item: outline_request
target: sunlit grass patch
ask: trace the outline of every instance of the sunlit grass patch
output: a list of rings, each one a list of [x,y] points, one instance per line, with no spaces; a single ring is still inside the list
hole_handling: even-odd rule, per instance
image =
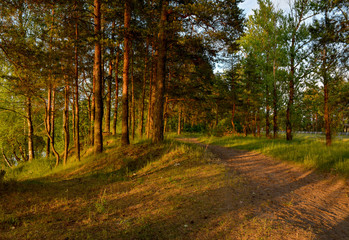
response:
[[[328,172],[337,173],[347,177],[349,176],[349,142],[340,139],[333,141],[332,146],[328,147],[324,144],[323,140],[318,137],[298,135],[291,141],[287,141],[283,139],[273,139],[249,137],[233,136],[219,137],[203,137],[199,140],[209,143],[239,149],[259,152],[271,156],[275,158],[300,164],[308,168],[313,168]]]

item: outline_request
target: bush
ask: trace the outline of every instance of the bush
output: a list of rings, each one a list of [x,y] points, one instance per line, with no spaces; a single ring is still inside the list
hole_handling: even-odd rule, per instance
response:
[[[206,125],[202,124],[193,125],[189,124],[185,124],[183,130],[184,132],[195,133],[202,133],[206,131]]]

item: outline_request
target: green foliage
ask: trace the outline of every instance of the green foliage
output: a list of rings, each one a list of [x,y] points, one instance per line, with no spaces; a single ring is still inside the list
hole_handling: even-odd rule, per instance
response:
[[[202,124],[193,125],[189,124],[184,124],[183,130],[184,132],[193,133],[201,133],[206,132],[207,128],[206,130],[206,125],[202,123]]]

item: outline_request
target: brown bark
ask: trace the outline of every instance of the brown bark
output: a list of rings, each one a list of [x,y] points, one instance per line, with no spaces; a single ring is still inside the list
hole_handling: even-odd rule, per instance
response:
[[[75,25],[75,42],[76,40],[75,47],[75,110],[74,108],[75,114],[75,122],[74,120],[75,129],[74,127],[75,133],[75,139],[74,143],[76,151],[76,153],[78,161],[80,161],[80,137],[79,120],[80,122],[79,115],[79,65],[78,50],[79,30],[78,26],[79,16],[77,16],[77,19]],[[74,4],[77,4],[76,0]]]
[[[293,139],[292,132],[292,124],[291,119],[293,111],[294,87],[294,74],[295,70],[294,63],[294,57],[291,56],[291,68],[290,72],[289,89],[289,99],[287,104],[286,115],[286,140],[290,141],[291,140]]]
[[[91,118],[90,125],[91,123],[90,128],[90,141],[92,146],[94,146],[94,130],[95,114],[95,93],[94,95],[95,89],[95,79],[93,79],[93,89],[91,104]]]
[[[69,146],[70,139],[69,132],[69,84],[70,83],[66,82],[65,90],[65,94],[64,95],[65,97],[64,101],[63,120],[64,141],[64,154],[63,165],[66,165],[68,156]]]
[[[113,67],[113,63],[111,59],[109,62],[109,76],[107,80],[107,88],[106,105],[105,122],[105,132],[110,133],[110,124],[111,106],[111,97],[112,79]],[[112,56],[112,53],[111,54]]]
[[[52,137],[49,133],[48,129],[49,121],[48,117],[47,117],[49,113],[48,114],[48,110],[47,105],[45,100],[44,99],[45,107],[45,111],[44,122],[46,134],[47,136],[50,140],[51,150],[53,153],[56,159],[56,166],[58,166],[60,158],[60,157],[54,146],[53,141],[54,141]]]
[[[151,134],[151,120],[153,101],[153,95],[155,95],[154,90],[156,76],[156,68],[155,64],[156,54],[154,48],[155,48],[155,44],[153,42],[152,46],[153,50],[152,51],[152,63],[151,70],[154,71],[150,73],[149,90],[149,98],[148,107],[147,126],[147,139],[149,139]]]
[[[268,137],[269,139],[270,135],[270,118],[269,120],[270,112],[270,107],[271,106],[267,105],[266,110],[266,137]]]
[[[128,95],[129,73],[129,58],[131,41],[130,36],[130,28],[131,12],[131,8],[130,4],[127,0],[125,3],[124,22],[124,27],[125,31],[124,38],[124,62],[123,73],[122,106],[122,129],[121,144],[124,145],[128,145],[130,144],[129,139],[129,130],[128,119],[129,115],[128,110],[129,112]]]
[[[6,155],[5,156],[4,150],[2,153],[4,160],[8,166],[8,167],[12,168],[12,166],[9,161]]]
[[[53,85],[52,92],[52,96],[51,109],[50,122],[51,128],[52,144],[55,145],[55,111],[56,89],[55,85]]]
[[[252,132],[254,137],[256,137],[257,122],[257,115],[258,114],[254,113],[254,118],[252,126]]]
[[[75,126],[76,128],[75,115],[75,94],[72,94],[72,107],[71,105],[72,111],[71,110],[72,116],[72,126],[73,130],[72,128],[73,132],[72,130],[73,141],[75,144],[75,132],[76,134],[75,128],[76,130]]]
[[[133,50],[132,49],[131,60],[131,70],[130,68],[131,74],[131,109],[132,119],[131,117],[132,123],[132,140],[134,140],[135,134],[135,121],[136,123],[135,114],[135,91],[134,80],[134,76],[133,63],[134,65],[133,56]]]
[[[26,106],[27,104],[27,115],[28,133],[28,161],[29,161],[33,160],[35,156],[34,153],[33,133],[34,130],[33,129],[32,117],[32,113],[31,98],[29,97],[27,97]]]
[[[237,133],[236,132],[234,120],[236,109],[236,105],[234,101],[232,111],[231,117],[232,115],[231,122],[233,129],[233,134]]]
[[[286,140],[289,141],[293,139],[292,130],[292,124],[291,119],[293,112],[294,92],[295,62],[295,43],[296,39],[295,36],[295,32],[293,32],[292,40],[291,45],[290,67],[289,86],[289,99],[287,104],[286,115]]]
[[[257,136],[260,137],[261,137],[261,127],[260,124],[261,126],[260,116],[258,112],[257,115]]]
[[[269,118],[270,114],[269,97],[269,90],[268,83],[266,83],[266,118],[265,116],[266,120],[266,137],[269,138],[270,134],[270,120]]]
[[[305,5],[308,4],[307,1],[302,1],[301,4],[302,4],[300,14],[299,12],[297,25],[295,25],[295,27],[292,32],[291,42],[290,53],[290,67],[289,88],[289,97],[287,105],[286,114],[286,140],[290,141],[293,138],[292,133],[292,122],[293,108],[294,96],[295,88],[294,90],[295,69],[295,62],[296,54],[295,50],[296,40],[296,34],[299,28],[301,23],[304,19],[304,13]]]
[[[49,73],[49,82],[48,93],[48,107],[47,105],[48,111],[47,120],[46,120],[48,123],[48,130],[50,135],[52,134],[51,131],[52,131],[51,122],[51,117],[52,111],[51,107],[52,99],[52,88],[53,90],[52,83],[52,71],[50,68]],[[50,52],[49,59],[51,66],[52,64],[51,52],[52,50],[53,33],[54,17],[54,13],[55,13],[54,9],[54,5],[52,5],[51,14],[51,22],[50,37],[49,48]],[[48,158],[50,154],[50,140],[51,139],[47,138],[46,149],[46,157]]]
[[[324,119],[325,123],[326,141],[326,145],[330,147],[332,140],[331,141],[331,136],[330,117],[329,104],[328,99],[329,101],[329,86],[327,72],[327,67],[326,69],[327,61],[327,53],[326,48],[324,48],[323,53],[322,59],[323,63],[322,70],[323,74],[324,94]]]
[[[93,130],[91,129],[92,123],[92,106],[91,95],[87,95],[88,103],[88,111],[89,127],[89,134],[90,138],[89,138],[91,146],[92,144],[91,139],[92,141],[91,135],[92,135],[91,131]]]
[[[167,112],[168,104],[167,99],[168,101],[168,96],[166,96],[164,106],[164,123],[163,134],[165,134],[167,130],[167,121],[168,117],[167,114],[168,116]]]
[[[48,113],[46,121],[48,122],[48,126],[47,126],[49,134],[51,135],[51,125],[50,116],[52,112],[51,110],[52,96],[52,84],[50,84],[48,90],[48,95],[47,100],[48,104],[47,105],[47,109]],[[46,145],[46,157],[49,158],[50,154],[50,138],[47,138]]]
[[[20,162],[21,160],[17,155],[14,144],[12,144],[13,148],[13,154],[17,162]]]
[[[158,42],[157,70],[156,81],[156,87],[155,89],[157,98],[154,102],[153,122],[152,135],[152,141],[155,143],[162,142],[164,138],[163,130],[164,126],[163,115],[164,107],[164,103],[166,72],[167,45],[166,30],[166,26],[168,19],[168,13],[167,9],[169,1],[163,1],[162,4],[161,16],[159,25]]]
[[[181,134],[181,130],[182,126],[181,127],[182,117],[182,110],[181,106],[178,106],[179,110],[178,113],[178,119],[177,134],[179,135]]]
[[[22,158],[24,161],[28,161],[28,157],[24,151],[22,145],[16,140],[18,147],[19,145],[19,150]]]
[[[103,84],[102,73],[101,44],[100,38],[101,34],[101,0],[94,0],[94,21],[95,25],[94,32],[98,38],[95,42],[94,68],[94,78],[95,86],[94,90],[95,106],[94,130],[94,149],[95,153],[101,153],[103,150],[102,122],[103,116],[103,107],[102,88]]]
[[[113,134],[115,137],[116,133],[117,120],[118,112],[118,106],[119,88],[118,75],[119,57],[119,47],[117,47],[115,61],[115,99],[114,108],[113,125]]]
[[[274,109],[273,116],[273,138],[277,138],[278,133],[278,127],[277,118],[278,114],[277,103],[277,93],[276,76],[276,68],[275,61],[274,59],[273,74],[274,79],[273,94],[273,111]]]
[[[144,119],[145,101],[145,93],[146,83],[147,75],[148,53],[148,45],[149,40],[147,38],[146,49],[146,50],[144,62],[145,66],[144,65],[143,82],[142,93],[142,97],[141,102],[142,100],[141,108],[140,125],[140,137],[144,136],[143,135],[144,127]]]

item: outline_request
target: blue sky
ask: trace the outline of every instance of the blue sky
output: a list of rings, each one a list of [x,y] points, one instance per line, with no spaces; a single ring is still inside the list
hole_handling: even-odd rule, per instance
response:
[[[240,8],[244,9],[244,11],[246,15],[247,16],[253,14],[252,9],[257,9],[258,7],[257,0],[244,0],[246,1],[239,5],[240,7]],[[277,9],[288,10],[289,8],[289,0],[272,0],[272,1]]]

